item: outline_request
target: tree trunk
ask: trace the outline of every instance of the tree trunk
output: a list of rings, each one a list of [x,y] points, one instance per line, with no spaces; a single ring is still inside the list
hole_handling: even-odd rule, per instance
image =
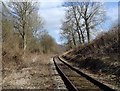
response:
[[[79,29],[81,33],[82,40],[83,44],[85,43],[84,36],[82,31],[79,25]]]
[[[88,43],[90,43],[90,37],[89,28],[86,28],[87,32],[87,35]]]
[[[80,32],[78,31],[79,43],[81,44],[82,43],[81,40]]]
[[[84,36],[81,30],[82,41],[84,45],[85,42],[84,37]]]
[[[24,36],[24,41],[23,39],[24,43],[24,51],[26,51],[27,43],[26,36]]]
[[[79,38],[79,42],[81,45],[82,41],[81,43],[81,38],[79,30],[79,20],[77,18],[76,13],[76,9],[73,5],[73,9],[74,17],[76,22],[77,32]]]
[[[23,55],[25,55],[26,48],[27,46],[27,42],[25,34],[22,36],[23,42],[22,40],[23,50]]]
[[[27,43],[26,34],[26,26],[25,28],[26,24],[27,23],[23,22],[23,28],[22,26],[23,30],[23,48],[24,54],[25,56],[26,46],[27,48],[27,44],[26,41]]]
[[[74,33],[72,33],[72,37],[74,46],[76,47],[76,43]]]
[[[90,43],[90,33],[89,26],[87,22],[87,18],[85,21],[86,28],[87,36],[88,43]]]
[[[120,24],[118,24],[118,52],[119,54],[120,55]],[[119,55],[119,58],[120,58],[120,56]]]
[[[81,38],[79,30],[77,30],[78,38],[79,38],[79,42],[81,45],[82,41],[81,43]]]

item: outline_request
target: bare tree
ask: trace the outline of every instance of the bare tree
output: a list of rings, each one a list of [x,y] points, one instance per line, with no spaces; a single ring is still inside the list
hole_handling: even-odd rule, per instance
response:
[[[51,37],[53,36],[51,36],[45,31],[44,31],[40,38],[40,43],[43,53],[47,53],[55,51],[54,50],[55,44],[56,44],[54,39]]]
[[[80,17],[81,15],[84,20],[85,28],[86,29],[88,44],[90,41],[90,30],[93,29],[98,25],[102,23],[105,19],[105,12],[103,8],[102,9],[103,5],[100,3],[94,2],[79,2],[78,5],[79,9],[78,7],[78,11],[80,15]]]
[[[73,18],[72,19],[71,14],[69,10],[66,12],[65,20],[62,24],[61,28],[62,32],[61,33],[62,37],[63,37],[68,40],[66,41],[71,43],[67,43],[72,47],[72,45],[76,47],[77,43],[76,42],[76,28]]]
[[[13,30],[14,29],[13,20],[12,22],[13,17],[9,14],[9,10],[3,2],[2,5],[2,39],[3,51],[4,51],[8,50],[6,51],[15,50],[16,52],[16,49],[14,49],[19,47],[19,44],[17,44],[19,39],[16,35]]]
[[[75,31],[76,31],[78,35],[79,41],[81,44],[81,35],[79,29],[78,25],[79,27],[79,21],[77,15],[76,8],[77,7],[73,5],[70,9],[73,20],[74,18],[74,23],[76,28]]]
[[[73,29],[71,24],[67,25],[69,24],[63,23],[63,27],[61,29],[64,31],[61,33],[62,35],[63,36],[68,40],[72,39],[71,40],[73,41],[73,45],[76,46],[75,31]],[[69,38],[69,39],[68,39],[68,38]]]
[[[26,50],[27,46],[27,38],[33,35],[33,32],[37,30],[37,28],[42,26],[42,21],[39,16],[37,12],[38,8],[37,10],[36,3],[30,2],[13,2],[11,3],[10,3],[9,7],[11,11],[10,13],[11,13],[14,19],[14,23],[15,31],[17,30],[23,41],[23,47],[24,51]]]

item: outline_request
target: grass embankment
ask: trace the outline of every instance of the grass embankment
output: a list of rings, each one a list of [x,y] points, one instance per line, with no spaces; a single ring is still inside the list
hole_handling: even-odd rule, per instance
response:
[[[118,45],[119,47],[117,32],[117,30],[112,30],[107,33],[106,33],[103,35],[97,38],[92,42],[89,44],[82,46],[80,46],[70,51],[62,56],[64,58],[70,62],[71,62],[75,65],[81,69],[85,69],[94,74],[105,74],[106,76],[111,75],[109,76],[114,77],[109,79],[114,79],[119,85],[120,83],[120,63],[119,58],[120,60],[119,56],[120,56],[118,52],[119,52]]]

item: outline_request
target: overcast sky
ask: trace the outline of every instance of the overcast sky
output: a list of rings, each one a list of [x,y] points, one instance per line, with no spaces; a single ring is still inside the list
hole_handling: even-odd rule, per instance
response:
[[[40,15],[44,18],[45,22],[45,28],[54,39],[55,37],[56,42],[60,44],[63,42],[60,40],[60,33],[59,35],[60,31],[61,22],[64,18],[65,11],[65,7],[62,7],[62,3],[64,2],[60,1],[59,3],[59,0],[55,0],[55,2],[41,2],[40,7],[40,12],[39,10]],[[108,30],[112,23],[114,23],[115,20],[118,20],[118,3],[116,2],[117,3],[113,2],[105,2],[104,5],[106,11],[107,17],[107,19],[106,24],[101,28],[104,29]]]

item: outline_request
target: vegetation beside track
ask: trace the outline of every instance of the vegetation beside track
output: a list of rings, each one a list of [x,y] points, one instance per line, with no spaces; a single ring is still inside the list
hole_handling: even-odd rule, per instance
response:
[[[73,63],[75,65],[81,69],[83,69],[87,70],[92,73],[94,74],[105,75],[103,76],[108,76],[108,79],[118,84],[119,87],[120,85],[119,86],[120,82],[120,79],[119,74],[120,76],[120,71],[119,50],[118,33],[118,28],[117,26],[113,28],[111,28],[113,29],[109,31],[100,35],[90,43],[83,46],[80,46],[71,50],[72,51],[67,52],[61,56],[64,58],[68,61]]]

